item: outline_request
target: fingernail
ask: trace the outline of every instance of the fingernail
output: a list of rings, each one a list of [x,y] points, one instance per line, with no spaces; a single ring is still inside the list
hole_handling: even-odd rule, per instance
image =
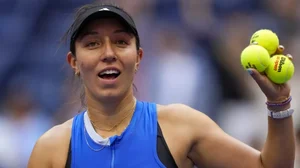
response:
[[[253,75],[253,71],[251,69],[247,69],[248,74],[252,76]]]
[[[285,55],[291,60],[293,60],[293,56],[289,54]]]
[[[284,50],[284,46],[280,45],[279,44],[279,49],[282,50]]]

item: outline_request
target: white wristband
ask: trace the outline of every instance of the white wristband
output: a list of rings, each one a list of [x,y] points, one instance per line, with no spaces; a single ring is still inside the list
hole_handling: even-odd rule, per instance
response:
[[[294,111],[294,109],[287,109],[287,110],[276,112],[275,112],[268,110],[268,116],[274,119],[283,119],[288,117],[292,115]]]

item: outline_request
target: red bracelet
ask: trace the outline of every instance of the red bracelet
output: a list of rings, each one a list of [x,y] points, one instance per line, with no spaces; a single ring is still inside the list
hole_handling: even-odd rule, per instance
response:
[[[288,99],[282,102],[276,103],[268,102],[267,100],[266,105],[269,106],[282,106],[286,105],[292,101],[292,97],[291,95]]]

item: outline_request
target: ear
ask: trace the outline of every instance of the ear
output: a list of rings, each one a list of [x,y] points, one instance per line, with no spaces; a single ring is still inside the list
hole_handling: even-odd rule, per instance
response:
[[[136,66],[135,68],[138,69],[139,67],[139,65],[143,57],[143,49],[141,48],[139,48],[137,57]]]
[[[71,67],[73,69],[74,73],[78,73],[79,71],[78,67],[77,66],[77,61],[75,55],[72,54],[72,52],[68,52],[67,57],[67,61]]]

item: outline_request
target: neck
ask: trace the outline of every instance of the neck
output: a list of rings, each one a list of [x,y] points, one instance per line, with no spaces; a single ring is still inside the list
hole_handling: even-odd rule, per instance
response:
[[[117,99],[113,99],[109,100],[107,97],[105,101],[100,101],[96,99],[94,99],[89,96],[87,96],[87,104],[88,114],[91,121],[97,123],[97,126],[98,125],[104,129],[109,128],[113,126],[125,117],[129,119],[126,120],[130,120],[131,116],[128,116],[129,113],[133,113],[133,112],[135,108],[135,97],[133,96],[133,92],[130,88],[130,91],[121,98]]]

